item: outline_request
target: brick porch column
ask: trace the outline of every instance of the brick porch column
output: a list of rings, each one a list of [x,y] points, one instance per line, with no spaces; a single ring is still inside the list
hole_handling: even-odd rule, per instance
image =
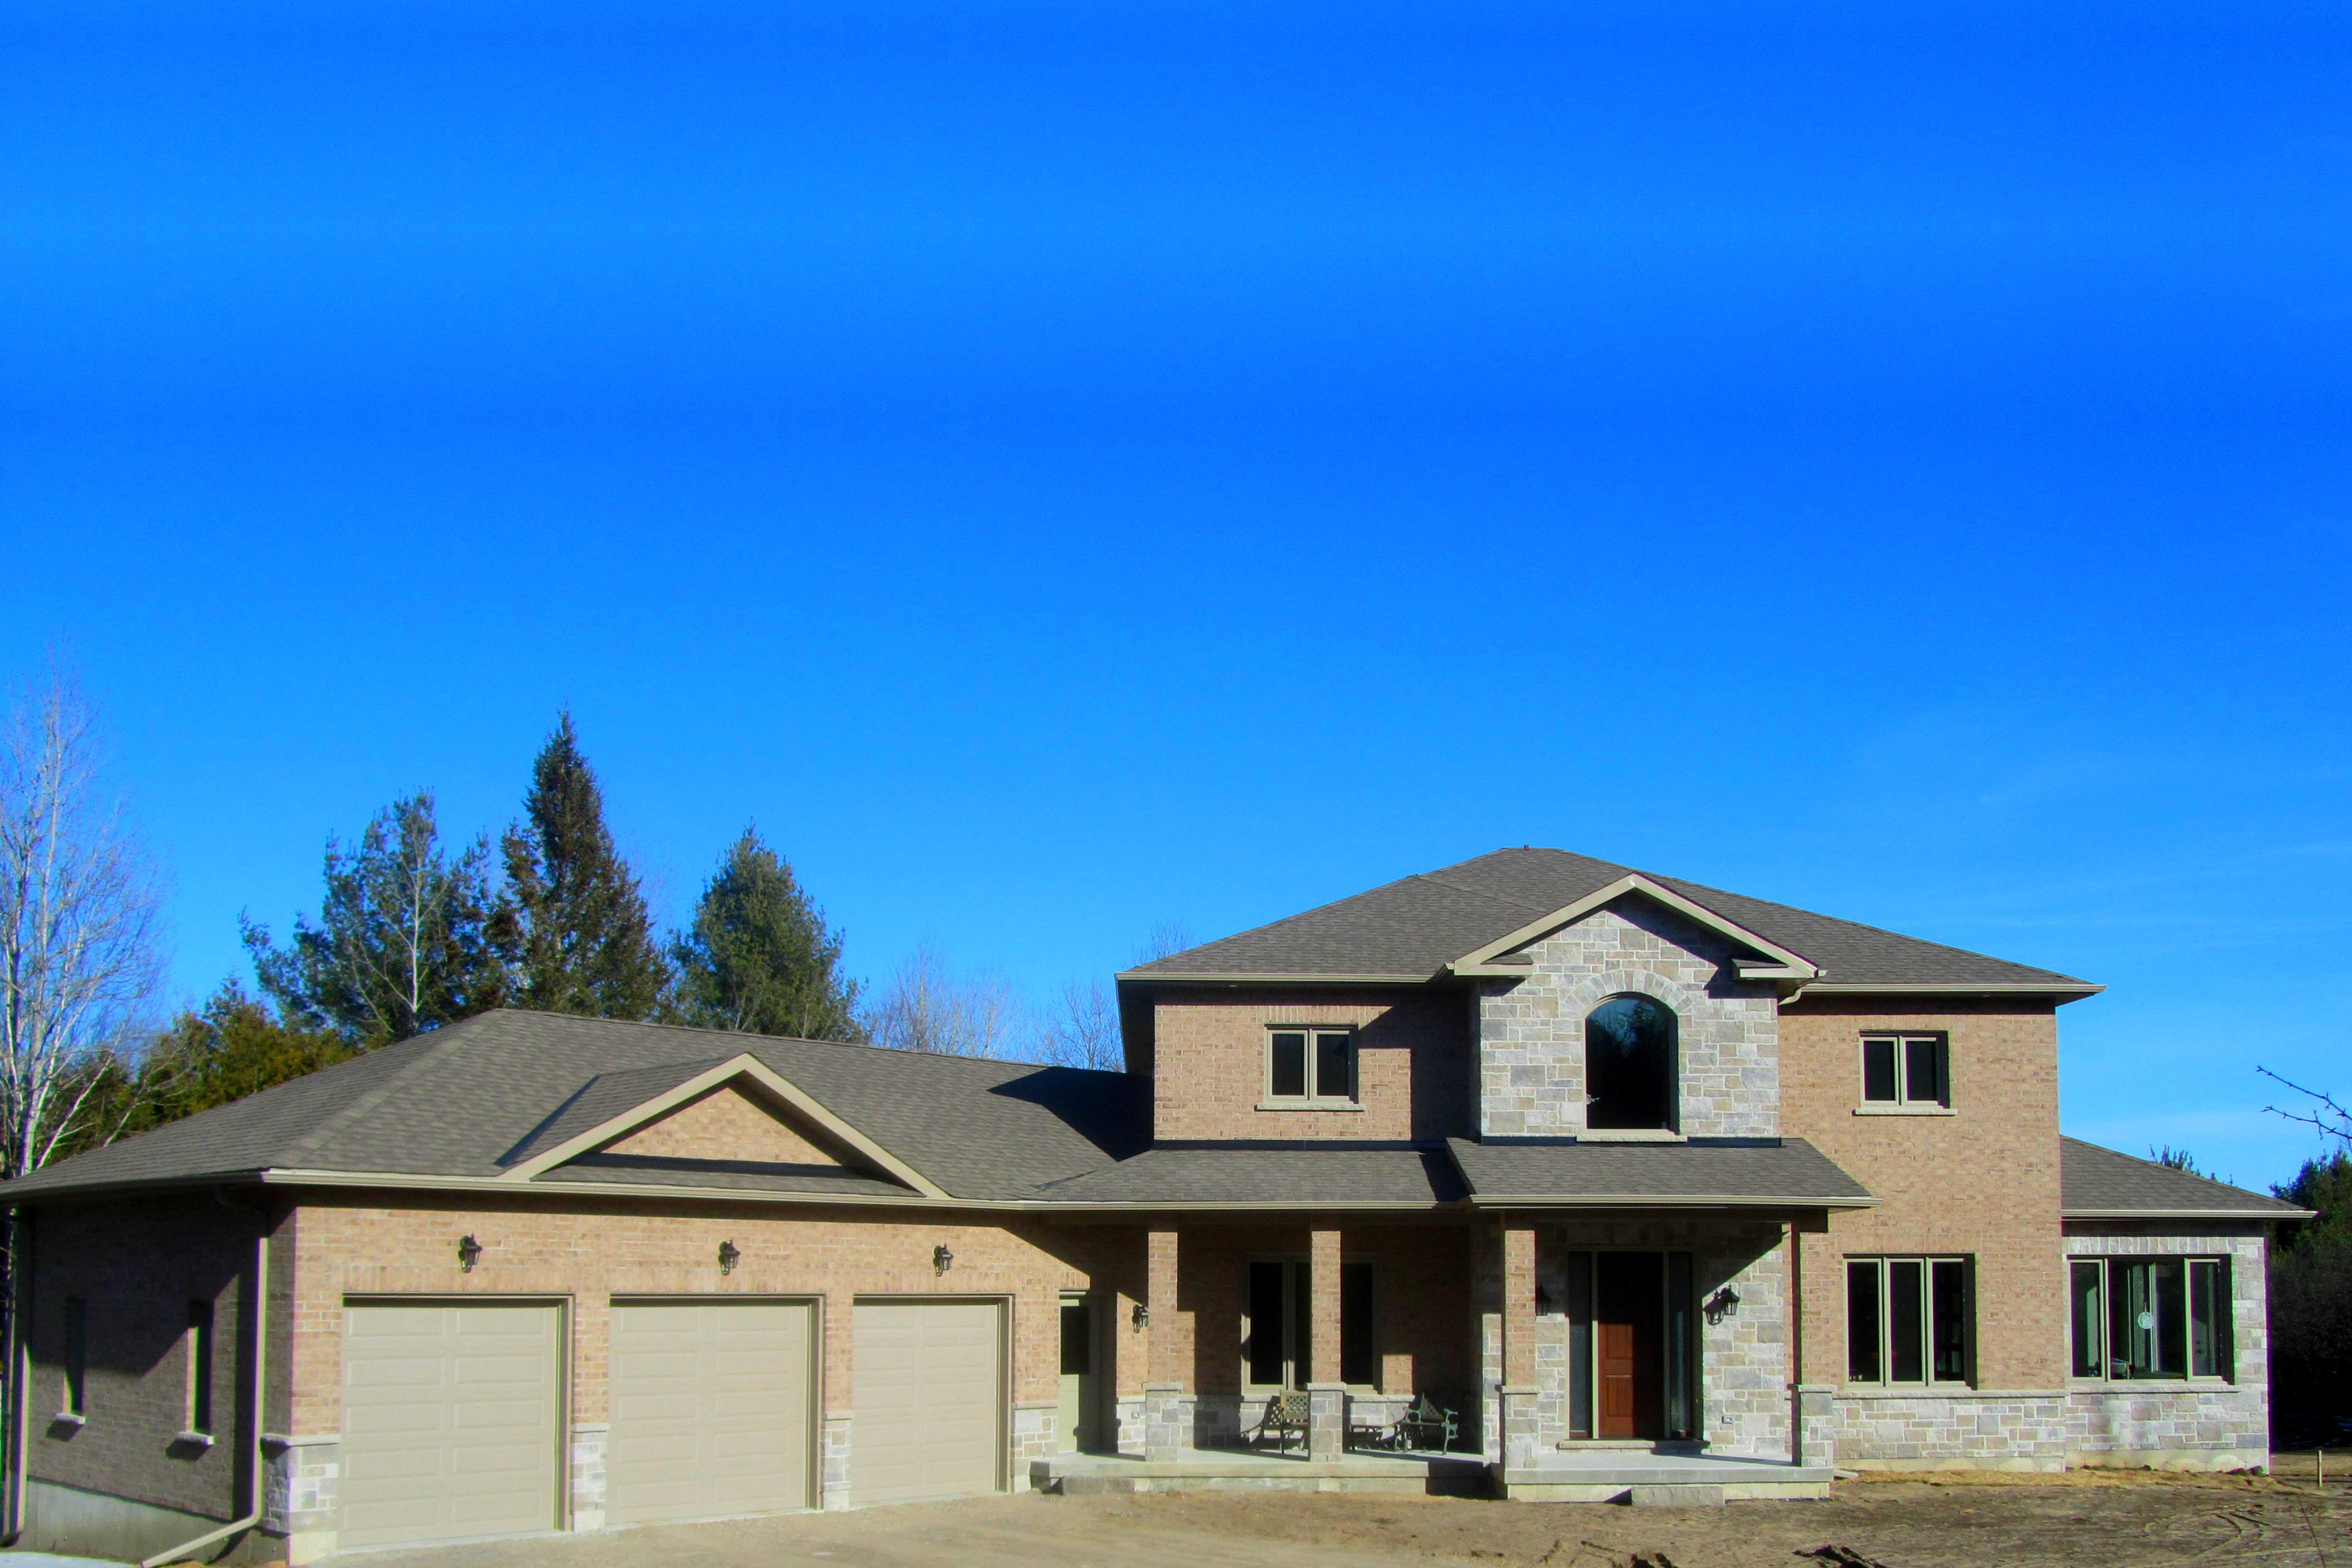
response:
[[[1177,1331],[1179,1234],[1172,1226],[1155,1226],[1147,1233],[1146,1305],[1148,1315],[1148,1376],[1145,1384],[1145,1458],[1153,1460],[1171,1460],[1192,1444],[1191,1399],[1185,1395],[1185,1379]]]
[[[1312,1458],[1337,1458],[1346,1450],[1347,1406],[1340,1347],[1342,1233],[1336,1229],[1315,1229],[1309,1235],[1308,1453]]]
[[[1499,1232],[1502,1295],[1500,1319],[1504,1370],[1498,1393],[1503,1458],[1506,1468],[1524,1468],[1535,1459],[1538,1397],[1536,1336],[1537,1312],[1536,1232],[1531,1226],[1507,1224]]]

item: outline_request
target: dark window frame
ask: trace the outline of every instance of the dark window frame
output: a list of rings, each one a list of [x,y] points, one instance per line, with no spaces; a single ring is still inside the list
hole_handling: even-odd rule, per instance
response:
[[[1850,1255],[1844,1258],[1848,1386],[1879,1387],[1972,1387],[1976,1380],[1976,1298],[1973,1257],[1955,1254]]]
[[[2070,1255],[2068,1261],[2069,1380],[2079,1383],[2236,1384],[2232,1258],[2228,1254],[2195,1253]]]

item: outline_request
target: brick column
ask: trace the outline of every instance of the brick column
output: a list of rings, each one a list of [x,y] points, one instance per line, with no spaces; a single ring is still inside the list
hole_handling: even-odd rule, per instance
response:
[[[1347,1405],[1340,1351],[1342,1233],[1335,1228],[1310,1231],[1308,1279],[1309,1310],[1308,1382],[1309,1416],[1307,1445],[1310,1458],[1337,1458],[1346,1450]]]
[[[1178,1334],[1179,1233],[1173,1228],[1154,1227],[1146,1234],[1146,1305],[1149,1316],[1149,1373],[1145,1387],[1145,1458],[1154,1460],[1172,1460],[1192,1445],[1192,1399],[1186,1394],[1182,1352]]]
[[[818,1309],[822,1347],[822,1427],[819,1436],[819,1507],[829,1511],[846,1510],[852,1504],[850,1489],[854,1415],[854,1296],[845,1291],[821,1299]]]
[[[1503,1460],[1507,1468],[1523,1468],[1535,1462],[1538,1391],[1537,1387],[1536,1231],[1528,1225],[1506,1225],[1499,1232],[1501,1296],[1500,1321],[1503,1367],[1499,1396]]]

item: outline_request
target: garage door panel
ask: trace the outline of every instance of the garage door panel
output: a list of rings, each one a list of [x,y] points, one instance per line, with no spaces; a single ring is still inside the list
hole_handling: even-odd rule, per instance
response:
[[[342,1542],[358,1548],[548,1531],[557,1524],[561,1313],[552,1306],[418,1304],[353,1305],[345,1310]]]
[[[967,1495],[998,1489],[1003,1408],[1000,1380],[1002,1310],[996,1303],[959,1301],[862,1302],[856,1309],[854,1364],[853,1500],[864,1504]]]
[[[809,1506],[810,1353],[814,1311],[804,1302],[732,1302],[616,1303],[612,1321],[613,1425],[608,1455],[607,1521],[616,1525],[790,1510]]]

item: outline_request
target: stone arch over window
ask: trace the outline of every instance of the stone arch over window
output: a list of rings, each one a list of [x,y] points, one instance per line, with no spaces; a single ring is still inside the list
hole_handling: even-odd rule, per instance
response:
[[[1584,1029],[1587,1126],[1597,1131],[1675,1131],[1679,1107],[1679,1021],[1675,1010],[1652,995],[1622,992],[1601,1002],[1586,1017]]]

